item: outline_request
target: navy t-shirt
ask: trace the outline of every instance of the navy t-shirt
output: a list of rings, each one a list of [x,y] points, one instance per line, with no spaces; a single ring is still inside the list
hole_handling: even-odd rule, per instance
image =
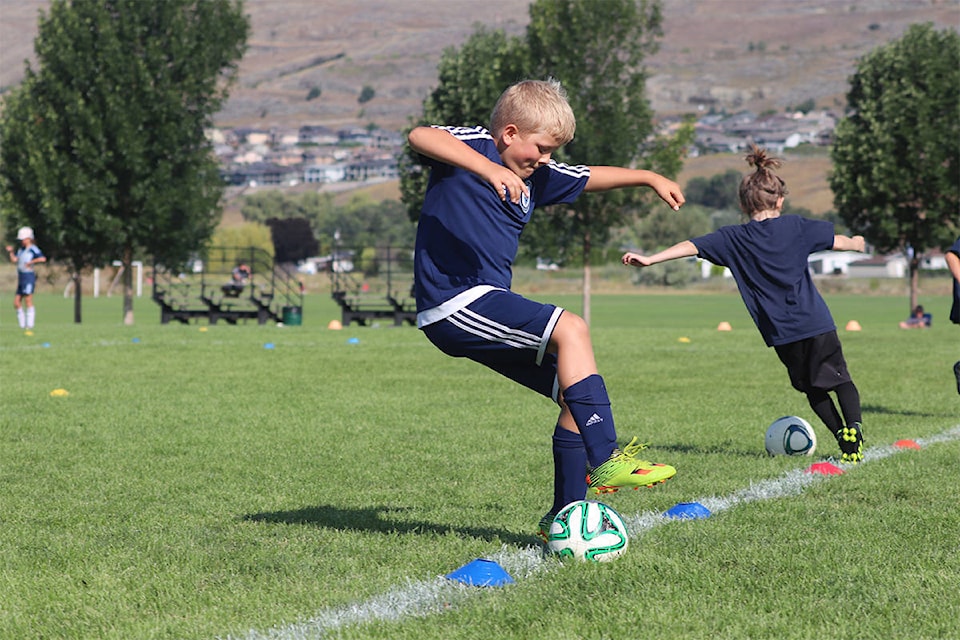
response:
[[[808,256],[812,253],[833,248],[834,226],[829,221],[813,220],[794,215],[780,217],[728,226],[692,240],[700,257],[718,265],[728,267],[737,283],[743,301],[768,346],[778,346],[829,332],[836,328],[828,307],[814,285],[808,265]]]
[[[526,182],[530,194],[516,204],[502,201],[491,185],[472,172],[428,159],[431,173],[417,230],[414,262],[415,290],[418,313],[434,309],[462,293],[476,287],[511,288],[512,267],[518,248],[519,238],[535,207],[571,202],[583,191],[590,174],[589,167],[551,162],[537,169]],[[502,164],[495,142],[484,127],[435,127],[447,131],[491,160]],[[457,309],[447,305],[441,314],[427,314],[431,323]]]

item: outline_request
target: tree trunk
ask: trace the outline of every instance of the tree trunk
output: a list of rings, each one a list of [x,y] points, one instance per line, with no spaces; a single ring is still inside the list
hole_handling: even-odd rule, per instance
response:
[[[918,256],[912,255],[909,261],[909,291],[910,303],[909,314],[912,315],[913,311],[917,306],[918,302],[919,278],[919,268],[920,260]]]
[[[82,320],[82,274],[79,272],[74,272],[71,277],[74,287],[74,322],[77,324],[81,324]]]
[[[584,234],[583,251],[583,281],[582,304],[582,316],[588,327],[590,326],[591,318],[591,264],[590,264],[591,242],[589,228]]]
[[[122,260],[123,278],[123,319],[124,325],[130,326],[134,324],[133,299],[133,280],[132,249],[126,246]]]

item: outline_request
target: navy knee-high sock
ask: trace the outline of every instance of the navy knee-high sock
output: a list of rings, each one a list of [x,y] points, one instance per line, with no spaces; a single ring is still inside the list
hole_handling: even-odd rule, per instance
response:
[[[567,504],[585,498],[587,489],[586,476],[587,455],[581,435],[567,430],[557,425],[553,437],[554,481],[554,501],[550,512],[555,514]]]
[[[608,459],[616,445],[616,433],[610,401],[601,375],[593,374],[577,382],[563,390],[563,400],[570,411],[582,437],[589,463],[593,467],[598,466]]]

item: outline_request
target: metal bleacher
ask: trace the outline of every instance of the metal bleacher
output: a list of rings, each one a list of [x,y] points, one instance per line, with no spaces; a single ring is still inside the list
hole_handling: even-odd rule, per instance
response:
[[[153,270],[152,298],[161,308],[161,323],[177,321],[185,324],[205,318],[211,325],[221,320],[232,325],[255,319],[258,323],[300,321],[303,304],[303,297],[299,281],[284,268],[275,264],[270,253],[255,247],[212,247],[188,269],[173,271],[155,263]],[[242,262],[250,267],[250,276],[242,287],[231,286],[231,271]]]
[[[341,309],[341,324],[345,327],[354,322],[362,326],[369,326],[381,320],[389,321],[395,326],[416,324],[416,308],[413,293],[413,249],[390,247],[358,249],[338,248],[318,267],[327,271],[331,282],[331,295]]]

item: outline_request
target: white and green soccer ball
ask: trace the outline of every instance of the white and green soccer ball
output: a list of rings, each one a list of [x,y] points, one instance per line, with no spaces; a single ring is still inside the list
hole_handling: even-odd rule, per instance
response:
[[[797,455],[810,456],[814,454],[817,444],[815,431],[807,421],[797,416],[784,416],[774,421],[767,430],[765,440],[765,448],[770,455]]]
[[[626,551],[628,544],[628,532],[621,516],[611,507],[601,502],[590,500],[579,500],[566,505],[555,517],[550,527],[547,542],[548,549],[564,558],[574,558],[583,561],[605,562],[618,558]]]

